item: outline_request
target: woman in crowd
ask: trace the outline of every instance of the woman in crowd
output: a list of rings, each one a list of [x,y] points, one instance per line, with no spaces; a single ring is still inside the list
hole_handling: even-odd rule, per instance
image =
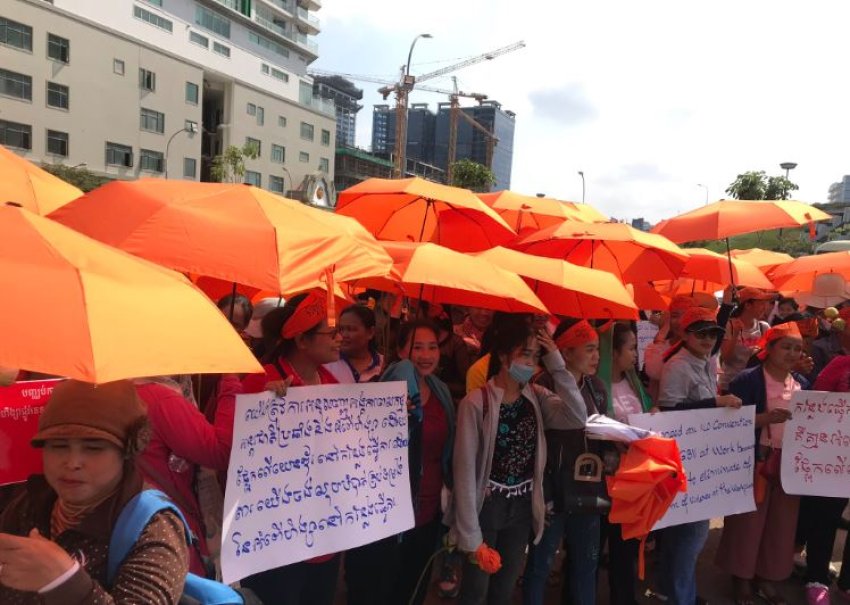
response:
[[[573,376],[565,369],[562,358],[551,338],[541,331],[536,337],[530,323],[524,320],[508,322],[494,333],[488,383],[470,394],[460,403],[453,461],[454,492],[446,523],[451,527],[459,549],[470,555],[464,565],[460,604],[510,604],[530,534],[538,543],[544,530],[545,510],[543,483],[546,445],[543,430],[548,426],[569,429],[583,428],[586,421],[586,409]],[[535,370],[538,353],[541,343],[547,352],[544,361],[561,397],[542,387],[529,384]]]
[[[494,314],[492,310],[482,308],[472,307],[468,309],[468,313],[463,322],[455,326],[455,333],[463,338],[469,350],[470,356],[477,359],[481,353],[484,334],[493,322]]]
[[[258,393],[266,390],[281,391],[288,386],[306,386],[328,384],[337,384],[337,379],[323,366],[339,360],[341,338],[337,329],[329,327],[325,294],[315,291],[290,298],[279,313],[271,312],[263,321],[264,332],[279,334],[279,340],[264,360],[265,373],[248,375],[243,381],[244,393]],[[277,568],[248,577],[242,581],[243,586],[252,589],[265,605],[332,605],[335,596],[340,560],[340,554],[332,554]]]
[[[145,411],[131,382],[123,381],[96,386],[71,380],[57,385],[39,421],[39,429],[31,444],[43,450],[44,474],[31,477],[24,491],[3,512],[0,523],[0,603],[7,605],[40,605],[137,603],[171,605],[179,601],[188,568],[188,550],[183,522],[171,511],[156,513],[119,567],[113,582],[106,582],[110,539],[122,508],[142,490],[142,479],[135,469],[135,457],[145,446],[148,431]]]
[[[727,330],[720,352],[722,373],[718,380],[720,392],[728,392],[731,381],[745,368],[750,358],[755,352],[760,341],[769,328],[768,324],[762,319],[768,306],[768,302],[774,296],[758,289],[749,287],[741,289],[738,293],[738,306],[734,312],[735,316],[726,325]]]
[[[371,382],[378,380],[384,368],[384,356],[377,350],[376,339],[376,317],[374,311],[363,305],[352,305],[343,310],[339,318],[338,327],[341,338],[340,359],[327,365],[326,369],[334,375],[339,383],[348,384]]]
[[[701,307],[689,307],[681,317],[680,326],[683,337],[680,347],[663,366],[659,388],[658,405],[662,410],[683,410],[718,407],[741,407],[741,399],[733,394],[718,395],[716,374],[711,366],[714,360],[712,353],[719,338],[724,332],[715,320],[715,312]],[[693,605],[697,602],[696,579],[696,563],[708,536],[709,524],[708,520],[688,523],[663,529],[660,533],[662,542],[660,557],[662,593],[668,597],[667,605]]]
[[[547,464],[546,469],[547,487],[554,511],[539,543],[531,548],[527,563],[523,592],[525,605],[543,605],[547,579],[557,550],[562,541],[566,542],[567,555],[565,565],[564,601],[579,605],[596,605],[596,575],[599,558],[601,511],[591,506],[587,511],[577,509],[565,501],[565,492],[569,489],[578,457],[585,453],[603,454],[600,442],[587,442],[583,424],[575,427],[546,427]],[[604,414],[607,402],[606,388],[595,375],[599,364],[599,335],[587,320],[568,319],[561,322],[554,336],[568,372],[579,387],[585,415]],[[535,383],[553,389],[551,374],[544,373]],[[604,496],[604,484],[600,480],[597,492]]]
[[[758,354],[761,365],[743,371],[730,383],[730,392],[741,399],[744,405],[755,405],[755,429],[756,459],[762,463],[757,465],[755,481],[756,511],[726,517],[721,541],[715,563],[734,578],[734,597],[736,605],[753,605],[755,593],[770,604],[777,605],[786,603],[777,593],[775,583],[789,578],[793,568],[794,540],[800,497],[786,494],[782,488],[778,474],[785,423],[791,416],[790,403],[793,392],[807,387],[809,383],[800,375],[792,372],[799,362],[803,351],[803,338],[796,323],[791,322],[772,327],[765,335]]]

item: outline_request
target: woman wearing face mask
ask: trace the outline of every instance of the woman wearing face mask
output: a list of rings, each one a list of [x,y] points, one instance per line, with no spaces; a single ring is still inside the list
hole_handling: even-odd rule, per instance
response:
[[[456,538],[459,550],[469,554],[464,566],[460,603],[464,605],[483,604],[509,604],[520,571],[529,534],[538,542],[543,532],[545,516],[543,481],[546,445],[543,432],[546,427],[582,428],[586,421],[586,409],[573,376],[565,369],[562,358],[551,338],[543,332],[536,335],[525,317],[505,324],[494,334],[488,380],[485,386],[470,393],[460,404],[453,465],[454,493],[446,521]],[[553,378],[557,395],[542,387],[528,383],[535,371],[537,354],[542,343],[547,352],[543,360]]]
[[[308,386],[339,383],[324,366],[339,359],[341,337],[337,329],[328,326],[326,295],[318,290],[307,294],[302,294],[289,299],[279,313],[271,314],[264,318],[263,328],[281,336],[264,360],[265,373],[248,375],[243,381],[244,393],[258,393],[269,389],[284,393],[287,386]],[[288,605],[331,605],[335,597],[340,558],[339,553],[281,567],[250,576],[242,581],[242,585],[253,590],[265,605],[281,603]]]
[[[716,374],[711,366],[714,360],[712,354],[718,339],[725,332],[716,322],[714,312],[700,307],[692,307],[683,314],[680,325],[684,337],[681,346],[664,365],[659,388],[658,405],[662,410],[673,411],[719,407],[741,407],[741,399],[733,394],[718,395]],[[695,605],[697,597],[695,567],[708,535],[709,524],[707,520],[682,524],[661,530],[662,543],[660,560],[662,593],[668,597],[667,605]]]
[[[767,477],[757,469],[755,479],[757,508],[754,512],[725,517],[722,537],[715,563],[734,578],[734,596],[736,605],[753,605],[755,592],[771,605],[781,605],[786,601],[777,594],[775,583],[788,579],[793,569],[794,537],[800,498],[784,493],[771,456],[778,463],[783,441],[785,422],[791,417],[790,402],[793,392],[809,386],[804,378],[792,371],[799,362],[803,349],[802,335],[795,322],[774,326],[764,336],[758,355],[762,365],[745,370],[732,381],[729,390],[746,404],[756,406],[755,441],[757,450],[756,459],[771,467],[772,476]]]
[[[367,307],[362,305],[352,305],[343,310],[339,317],[338,328],[342,338],[340,353],[340,359],[327,365],[326,369],[332,373],[341,384],[351,384],[377,381],[383,370],[384,358],[378,351],[375,339],[376,333],[376,320],[375,313]]]

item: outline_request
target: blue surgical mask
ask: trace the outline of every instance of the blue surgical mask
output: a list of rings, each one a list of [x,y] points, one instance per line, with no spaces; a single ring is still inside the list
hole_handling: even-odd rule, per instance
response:
[[[533,367],[515,362],[512,362],[509,368],[509,374],[515,381],[521,385],[525,385],[530,381],[534,374],[535,370]]]

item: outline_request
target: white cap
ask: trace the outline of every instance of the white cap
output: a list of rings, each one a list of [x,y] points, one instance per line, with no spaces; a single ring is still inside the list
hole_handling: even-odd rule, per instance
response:
[[[809,292],[789,292],[787,295],[794,298],[797,302],[806,306],[821,309],[837,305],[850,299],[850,288],[844,278],[838,274],[830,273],[817,275],[813,282],[812,290]]]
[[[253,338],[259,338],[263,337],[261,323],[263,318],[273,309],[283,306],[285,301],[282,297],[271,297],[260,300],[254,307],[252,317],[244,331],[245,334]]]

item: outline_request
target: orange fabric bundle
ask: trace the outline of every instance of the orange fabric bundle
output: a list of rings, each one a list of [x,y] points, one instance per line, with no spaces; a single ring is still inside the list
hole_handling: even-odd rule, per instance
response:
[[[483,541],[473,554],[473,560],[485,573],[492,574],[498,572],[502,565],[500,555],[498,551],[486,545]]]
[[[281,336],[285,339],[291,339],[298,335],[308,331],[318,325],[321,321],[327,317],[327,304],[326,295],[320,291],[311,291],[301,302],[296,309],[293,314],[284,324],[281,330]]]
[[[582,320],[572,326],[560,335],[556,343],[559,349],[566,349],[578,347],[599,341],[599,337],[597,332],[587,320]]]

